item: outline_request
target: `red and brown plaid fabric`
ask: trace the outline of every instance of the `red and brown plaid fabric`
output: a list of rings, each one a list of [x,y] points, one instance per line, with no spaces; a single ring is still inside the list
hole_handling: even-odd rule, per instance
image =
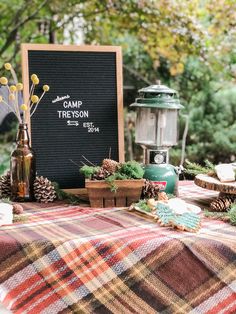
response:
[[[27,223],[0,227],[0,299],[6,307],[16,313],[102,313],[150,313],[236,313],[236,228],[223,222],[204,219],[201,230],[196,234],[174,231],[168,228],[159,227],[156,223],[121,209],[101,209],[81,208],[76,206],[59,207],[27,212],[28,219]],[[181,195],[186,193],[190,186],[185,185],[181,191]]]

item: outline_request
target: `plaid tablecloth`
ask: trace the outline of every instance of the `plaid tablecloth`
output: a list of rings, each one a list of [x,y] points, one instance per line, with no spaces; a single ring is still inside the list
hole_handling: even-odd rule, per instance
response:
[[[236,313],[236,228],[220,221],[203,219],[201,230],[196,234],[174,231],[168,228],[159,227],[156,223],[121,209],[94,209],[75,206],[65,207],[60,206],[46,209],[27,211],[28,222],[0,227],[0,301],[15,313],[102,313],[144,313],[148,314],[155,313]],[[205,201],[214,194],[185,182],[181,189],[181,196],[193,202],[197,199]]]

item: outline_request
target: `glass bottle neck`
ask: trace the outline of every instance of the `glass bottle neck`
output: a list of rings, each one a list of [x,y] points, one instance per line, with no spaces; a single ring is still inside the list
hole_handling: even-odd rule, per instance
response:
[[[17,145],[23,145],[21,146],[28,145],[29,145],[29,141],[28,128],[27,124],[20,124],[18,130],[18,132],[16,140]]]

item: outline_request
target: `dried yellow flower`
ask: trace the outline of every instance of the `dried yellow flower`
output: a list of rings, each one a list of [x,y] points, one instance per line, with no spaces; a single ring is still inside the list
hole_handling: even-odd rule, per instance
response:
[[[11,70],[12,67],[10,63],[5,63],[4,66],[6,70]]]
[[[17,83],[16,86],[17,91],[19,91],[23,90],[23,84],[21,83]]]
[[[15,85],[10,86],[9,88],[12,93],[15,92],[16,92],[17,89]]]
[[[15,100],[15,96],[12,92],[10,95],[9,93],[9,99],[10,101],[14,101]]]
[[[32,103],[37,103],[39,101],[39,97],[36,95],[32,95],[31,98]]]
[[[3,100],[3,98],[1,94],[0,96],[0,102],[4,101]]]
[[[22,104],[20,107],[21,110],[23,111],[27,111],[28,108],[26,104]]]
[[[37,78],[33,79],[32,81],[34,85],[38,85],[39,83],[39,79]]]
[[[48,92],[50,88],[48,85],[43,85],[43,90],[46,92]]]
[[[38,79],[38,76],[36,74],[32,74],[31,77],[32,82],[34,79]]]
[[[0,83],[3,85],[7,85],[8,83],[8,79],[5,77],[0,77]]]

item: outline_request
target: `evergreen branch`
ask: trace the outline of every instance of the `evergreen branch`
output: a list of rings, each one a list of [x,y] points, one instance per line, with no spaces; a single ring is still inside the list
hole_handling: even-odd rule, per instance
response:
[[[199,164],[194,162],[190,162],[189,160],[186,160],[187,167],[186,170],[187,173],[197,173],[197,174],[201,173],[206,174],[208,171],[209,170]]]
[[[199,174],[206,174],[212,176],[216,176],[215,165],[208,160],[204,160],[205,166],[201,166],[201,165],[197,163],[191,162],[188,160],[186,160],[187,167],[186,165],[184,172],[195,176]]]
[[[229,220],[228,216],[228,212],[213,212],[206,210],[204,210],[204,213],[205,217],[214,219],[225,220]]]
[[[228,213],[229,218],[232,225],[236,225],[236,201],[231,207],[231,208]]]
[[[233,202],[235,203],[231,205],[230,209],[226,212],[213,212],[206,210],[204,210],[204,213],[205,217],[214,219],[218,219],[223,221],[228,222],[232,225],[236,225],[236,202]]]
[[[61,189],[60,188],[58,183],[57,182],[53,182],[53,185],[55,189],[57,196],[58,200],[64,200],[69,202],[69,203],[74,205],[81,204],[81,202],[86,203],[88,203],[88,200],[83,199],[76,195],[69,193],[66,192]]]
[[[204,162],[207,168],[212,169],[210,170],[215,171],[215,165],[207,159],[205,160],[204,161]]]

